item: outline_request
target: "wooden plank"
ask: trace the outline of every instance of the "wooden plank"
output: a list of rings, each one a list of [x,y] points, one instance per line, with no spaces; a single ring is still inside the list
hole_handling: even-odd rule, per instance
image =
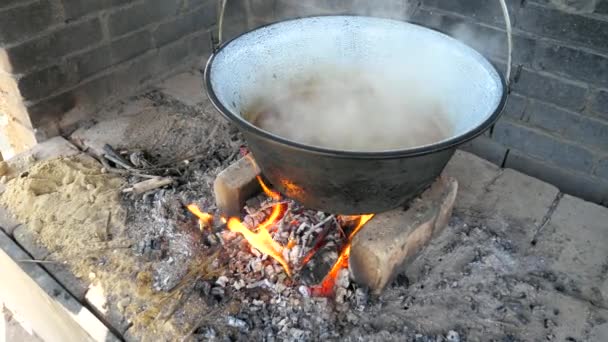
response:
[[[18,246],[10,237],[0,230],[0,270],[2,270],[2,281],[0,281],[0,295],[3,301],[10,310],[26,318],[38,336],[47,341],[118,341],[115,335],[95,316],[75,299],[41,267],[34,263],[26,263],[17,261],[32,259],[29,255]]]

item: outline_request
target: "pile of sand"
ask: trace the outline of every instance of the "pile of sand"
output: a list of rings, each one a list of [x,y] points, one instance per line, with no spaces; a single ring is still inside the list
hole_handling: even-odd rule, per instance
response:
[[[187,335],[191,331],[206,308],[203,302],[196,306],[178,307],[183,300],[183,291],[192,290],[188,288],[182,290],[180,286],[170,293],[152,291],[152,263],[136,255],[131,247],[136,243],[129,236],[125,223],[126,211],[121,202],[120,191],[124,183],[123,178],[102,172],[101,165],[89,157],[79,155],[38,162],[28,170],[7,183],[5,192],[0,196],[0,204],[8,209],[51,254],[46,258],[66,264],[75,276],[82,279],[103,294],[102,300],[106,303],[102,309],[111,312],[109,316],[120,317],[133,326],[129,331],[132,337],[159,336]],[[204,269],[194,260],[193,270]],[[170,315],[174,313],[182,319],[175,319]]]
[[[120,236],[124,228],[125,213],[120,204],[120,188],[123,183],[122,178],[103,173],[98,163],[91,159],[80,157],[66,157],[36,163],[28,171],[8,182],[6,190],[0,198],[0,203],[8,208],[18,220],[35,232],[40,242],[52,252],[57,251],[59,255],[67,260],[81,254],[96,244],[110,240],[112,236]]]

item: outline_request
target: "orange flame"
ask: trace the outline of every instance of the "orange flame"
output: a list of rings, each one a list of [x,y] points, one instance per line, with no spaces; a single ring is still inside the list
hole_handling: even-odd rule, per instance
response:
[[[256,176],[256,177],[263,190],[266,195],[275,200],[278,201],[282,198],[281,197],[280,193],[277,192],[270,189],[263,181],[260,175]]]
[[[317,296],[328,297],[332,295],[338,275],[341,269],[348,267],[348,260],[351,246],[351,242],[354,237],[367,222],[373,218],[374,214],[369,214],[365,215],[361,215],[358,223],[349,236],[347,245],[340,254],[336,262],[320,284],[311,288],[311,292],[313,296]]]
[[[291,273],[288,263],[283,257],[283,253],[284,247],[273,239],[268,231],[268,227],[278,221],[281,211],[281,205],[279,203],[273,207],[273,212],[269,218],[259,225],[257,231],[253,232],[246,227],[242,222],[235,218],[229,218],[227,225],[228,229],[234,232],[240,233],[252,246],[261,252],[268,255],[273,258],[281,264],[288,276],[291,277]]]
[[[211,227],[211,226],[213,222],[213,217],[211,214],[203,212],[199,209],[197,205],[193,204],[188,204],[187,209],[199,219],[199,228],[201,231],[206,227]]]

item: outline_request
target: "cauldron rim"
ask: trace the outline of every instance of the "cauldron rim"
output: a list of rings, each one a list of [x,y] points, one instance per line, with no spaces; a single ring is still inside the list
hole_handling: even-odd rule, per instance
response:
[[[280,144],[283,144],[295,149],[335,158],[362,159],[393,159],[422,156],[449,149],[455,148],[481,135],[498,120],[506,104],[508,93],[508,86],[502,73],[498,71],[495,64],[483,56],[480,56],[489,63],[496,72],[500,80],[502,87],[501,99],[492,114],[480,124],[468,131],[437,143],[411,148],[377,151],[354,151],[333,149],[309,145],[290,140],[261,129],[240,116],[235,114],[220,102],[213,88],[210,73],[215,57],[229,44],[245,35],[258,30],[281,23],[306,19],[329,17],[339,18],[358,17],[380,19],[390,21],[400,21],[392,19],[371,17],[362,15],[333,15],[319,15],[303,17],[297,17],[266,24],[240,34],[222,43],[220,47],[212,53],[206,64],[203,75],[204,83],[207,95],[213,105],[226,119],[237,124],[238,128],[247,132]],[[476,52],[476,50],[460,41],[438,30],[413,23],[405,22],[409,25],[416,26],[448,37],[466,46]]]

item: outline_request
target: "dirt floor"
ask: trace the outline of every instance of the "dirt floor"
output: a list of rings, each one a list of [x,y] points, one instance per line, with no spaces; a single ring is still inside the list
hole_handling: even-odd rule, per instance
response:
[[[469,154],[458,152],[447,168],[448,174],[458,179],[460,187],[455,210],[447,228],[390,285],[381,296],[373,296],[342,274],[334,297],[326,298],[311,297],[305,288],[320,278],[286,277],[280,265],[252,249],[238,234],[228,232],[224,226],[215,226],[215,232],[200,230],[196,219],[184,207],[194,202],[204,211],[215,212],[211,183],[217,174],[244,153],[242,136],[223,121],[210,105],[192,90],[194,74],[184,74],[163,84],[158,89],[115,107],[72,135],[73,142],[89,152],[102,152],[106,142],[118,150],[128,149],[127,158],[143,150],[146,162],[163,167],[154,168],[155,174],[171,177],[176,181],[164,189],[137,196],[122,194],[122,190],[143,179],[130,175],[111,185],[118,205],[125,211],[124,226],[114,222],[108,234],[86,235],[80,229],[91,229],[101,218],[90,218],[89,224],[74,228],[71,237],[88,253],[93,245],[106,244],[93,258],[80,258],[58,239],[52,244],[44,234],[44,224],[29,223],[15,231],[31,233],[16,238],[22,246],[32,245],[30,239],[48,250],[43,258],[65,263],[87,290],[82,300],[98,310],[98,314],[127,340],[306,341],[320,340],[382,341],[608,341],[608,234],[608,209],[560,193],[555,187],[511,170],[503,170]],[[41,196],[87,193],[106,183],[85,182],[80,187],[65,187],[73,182],[53,181],[52,191],[33,191],[28,202],[37,203]],[[34,171],[8,183],[9,195],[43,179],[56,179]],[[289,205],[294,222],[305,218],[314,226],[331,215]],[[265,196],[249,203],[244,222],[259,222],[271,213],[264,209]],[[285,224],[278,230],[299,241],[298,225]],[[319,257],[336,260],[336,244]],[[65,176],[72,172],[60,163],[51,169]],[[17,200],[8,206],[12,211],[24,210]],[[101,291],[102,305],[91,299]],[[94,208],[94,200],[82,204],[89,209]],[[117,177],[104,172],[105,178]]]

